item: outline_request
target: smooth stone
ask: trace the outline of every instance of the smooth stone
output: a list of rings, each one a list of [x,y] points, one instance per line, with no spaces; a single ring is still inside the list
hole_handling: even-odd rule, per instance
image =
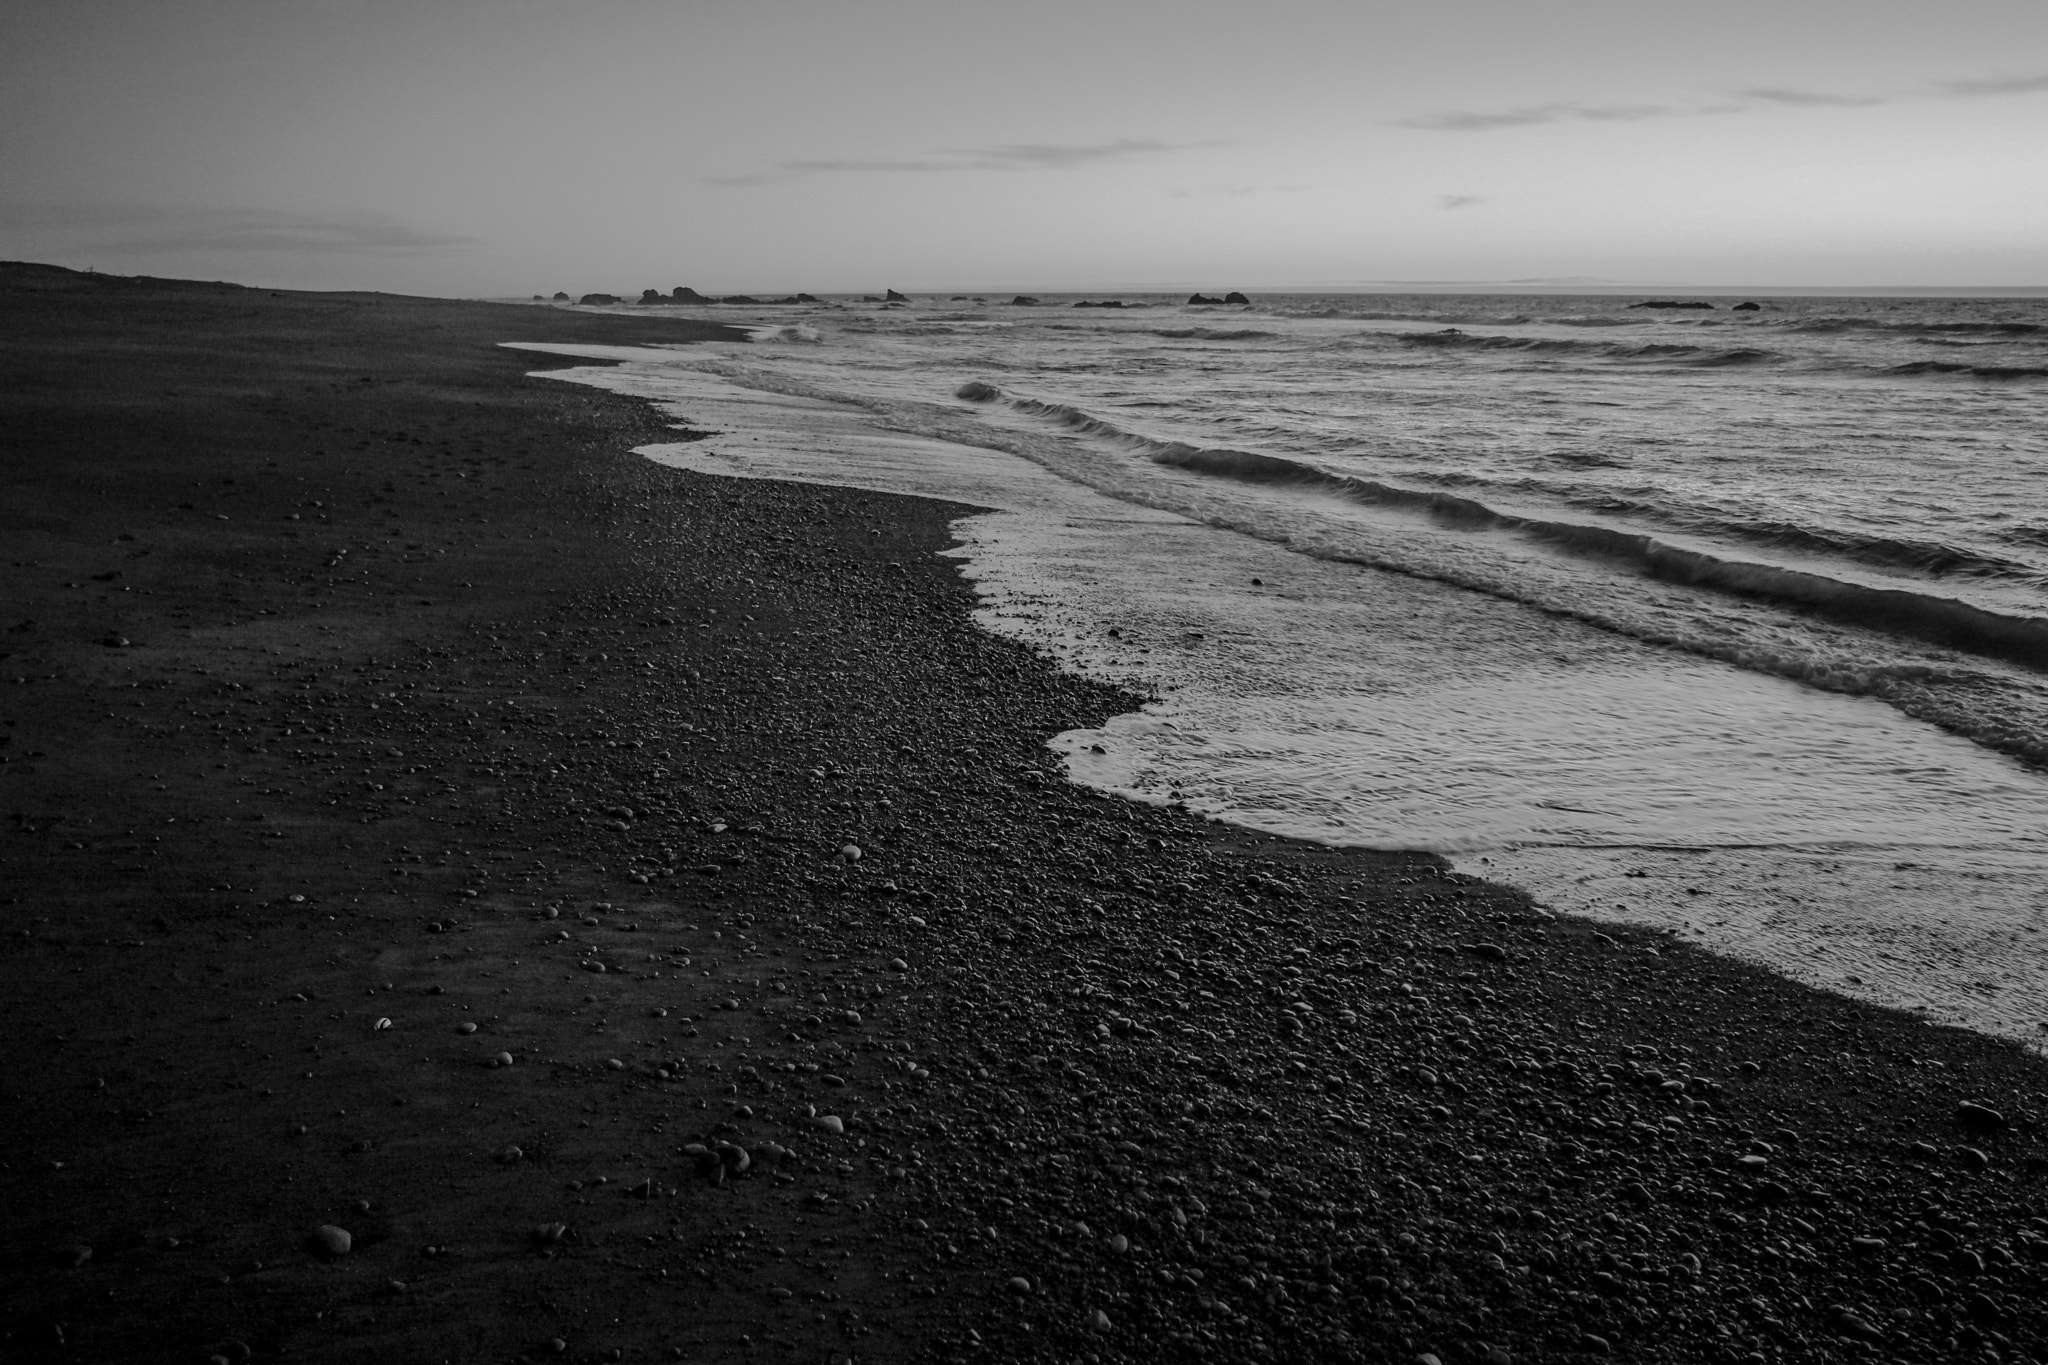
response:
[[[499,1052],[489,1059],[488,1064],[492,1069],[509,1067],[514,1065],[514,1057],[508,1052]]]
[[[842,1135],[845,1131],[844,1121],[839,1116],[831,1115],[815,1116],[812,1120],[813,1125],[833,1135]]]
[[[467,1035],[474,1034],[478,1027],[475,1023],[466,1021],[457,1025],[455,1031],[460,1035]]]
[[[317,1227],[308,1237],[308,1245],[315,1253],[324,1257],[335,1258],[347,1255],[352,1249],[353,1239],[349,1232],[335,1225],[328,1224]]]

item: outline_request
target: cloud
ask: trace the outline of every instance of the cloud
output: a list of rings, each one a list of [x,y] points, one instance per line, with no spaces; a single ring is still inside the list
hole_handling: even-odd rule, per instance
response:
[[[1465,110],[1419,115],[1395,121],[1394,126],[1427,131],[1478,132],[1569,122],[1630,122],[1752,112],[1763,107],[1816,108],[1872,107],[1913,100],[1991,97],[2048,92],[2048,74],[1942,80],[1910,91],[1852,94],[1787,87],[1762,86],[1745,88],[1733,96],[1734,103],[1675,105],[1599,104],[1563,101],[1498,110]]]
[[[703,176],[701,182],[726,187],[747,187],[824,174],[939,174],[980,171],[1016,171],[1036,169],[1067,169],[1099,163],[1219,146],[1221,142],[1171,143],[1153,139],[1119,139],[1107,142],[1084,144],[1018,143],[943,149],[929,156],[913,158],[848,158],[798,159],[779,162],[771,171]]]
[[[1878,105],[1889,102],[1889,97],[1878,95],[1850,95],[1776,87],[1752,87],[1741,92],[1741,97],[1750,101],[1796,107],[1858,107]]]
[[[1241,198],[1272,194],[1288,195],[1305,193],[1312,189],[1312,185],[1291,183],[1266,185],[1250,184],[1225,185],[1169,190],[1168,197],[1179,199],[1206,197]]]
[[[138,205],[0,205],[0,232],[73,249],[175,253],[231,251],[294,254],[399,254],[441,251],[475,245],[475,237],[421,232],[383,214],[372,212],[324,215],[259,209],[221,210],[173,208]]]
[[[1951,97],[1975,97],[2048,92],[2048,73],[2030,76],[1956,79],[1938,82],[1936,89]]]
[[[1438,197],[1439,208],[1450,211],[1466,208],[1484,202],[1484,196],[1466,194],[1445,194]]]
[[[1636,122],[1659,119],[1691,116],[1720,111],[1707,108],[1689,109],[1660,105],[1600,105],[1560,102],[1500,111],[1458,111],[1418,116],[1397,121],[1396,126],[1432,131],[1473,132],[1573,121],[1610,122]]]

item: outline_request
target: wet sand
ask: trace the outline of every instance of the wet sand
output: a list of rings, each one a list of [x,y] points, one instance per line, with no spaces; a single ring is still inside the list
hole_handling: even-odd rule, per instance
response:
[[[640,402],[537,379],[503,340],[688,343],[701,325],[502,306],[112,280],[0,268],[0,603],[0,1026],[4,1026],[0,1354],[48,1360],[1412,1360],[2027,1359],[2041,1354],[2048,1071],[2018,1048],[1811,990],[1645,931],[1554,917],[1424,855],[1348,852],[1247,834],[1068,785],[1044,740],[1136,705],[974,627],[975,596],[945,552],[962,506],[841,489],[708,478],[654,465],[632,449],[678,437]],[[344,1228],[347,1253],[321,1255],[309,1236]]]

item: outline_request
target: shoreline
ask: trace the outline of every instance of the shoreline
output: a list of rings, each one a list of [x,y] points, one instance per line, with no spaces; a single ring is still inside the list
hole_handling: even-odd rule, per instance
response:
[[[18,1156],[2,1171],[5,1347],[30,1359],[197,1359],[233,1340],[261,1359],[599,1358],[949,1360],[1413,1359],[1924,1359],[1994,1345],[2008,1361],[2041,1355],[2048,1070],[2013,1047],[1813,991],[1650,933],[1549,916],[1426,855],[1342,851],[1252,834],[1068,785],[1043,740],[1133,704],[972,625],[976,597],[944,553],[957,503],[677,474],[631,452],[673,434],[644,403],[526,379],[531,357],[495,349],[523,316],[496,306],[74,280],[26,293],[8,268],[4,447],[19,510],[5,594],[36,627],[5,636],[6,758],[5,1025],[24,1045],[0,1077]],[[590,341],[689,340],[676,322],[578,321]],[[348,1254],[322,1261],[304,1243],[324,1223],[350,1230]]]

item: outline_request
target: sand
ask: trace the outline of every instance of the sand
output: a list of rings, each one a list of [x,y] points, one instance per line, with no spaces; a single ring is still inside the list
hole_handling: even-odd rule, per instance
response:
[[[537,379],[503,340],[688,344],[703,327],[561,310],[108,279],[11,266],[0,273],[0,603],[0,1024],[4,1030],[0,1353],[21,1359],[1400,1360],[2030,1358],[2042,1340],[2044,1067],[2017,1048],[1806,988],[1653,933],[1552,916],[1423,854],[1349,852],[1257,836],[1072,786],[1045,741],[1136,705],[975,626],[976,597],[946,553],[961,506],[852,490],[705,478],[632,453],[677,436],[639,402]]]

